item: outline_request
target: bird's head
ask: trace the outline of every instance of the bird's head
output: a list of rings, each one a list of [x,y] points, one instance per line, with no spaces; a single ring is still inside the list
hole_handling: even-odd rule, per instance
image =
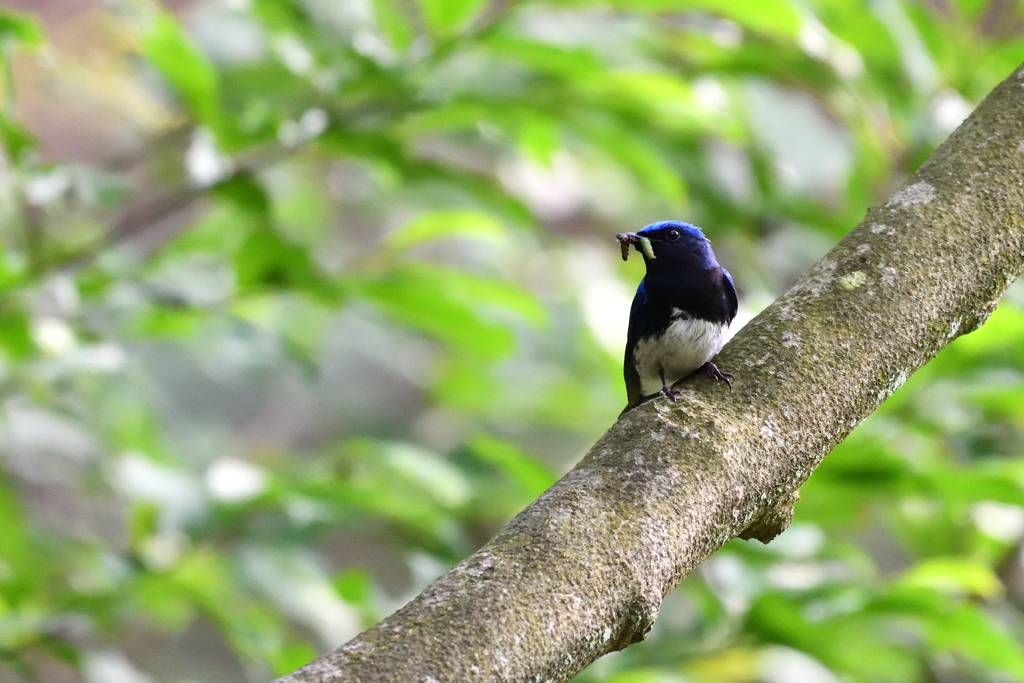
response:
[[[630,245],[634,246],[643,256],[648,269],[656,265],[670,267],[690,264],[705,267],[713,267],[717,264],[709,242],[700,229],[690,224],[678,221],[663,221],[651,224],[634,233],[619,233],[617,238],[621,245],[623,261],[627,259]]]

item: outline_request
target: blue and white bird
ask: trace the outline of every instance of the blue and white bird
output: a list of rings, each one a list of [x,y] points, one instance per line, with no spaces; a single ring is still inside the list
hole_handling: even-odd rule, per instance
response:
[[[631,307],[624,361],[624,374],[628,400],[625,412],[658,395],[664,395],[674,402],[679,392],[670,387],[677,381],[701,369],[713,378],[731,384],[732,375],[720,371],[711,360],[721,349],[729,326],[737,313],[737,295],[731,275],[717,263],[710,243],[698,227],[678,221],[664,221],[649,225],[637,232],[617,234],[625,260],[631,244],[643,255],[647,272],[639,285]]]

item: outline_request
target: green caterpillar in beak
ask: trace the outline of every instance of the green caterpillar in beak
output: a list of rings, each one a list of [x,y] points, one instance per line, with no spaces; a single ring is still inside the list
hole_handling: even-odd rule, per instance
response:
[[[647,237],[633,233],[623,233],[616,236],[620,243],[621,254],[624,261],[628,259],[630,243],[649,260],[654,260],[655,256],[650,241]]]

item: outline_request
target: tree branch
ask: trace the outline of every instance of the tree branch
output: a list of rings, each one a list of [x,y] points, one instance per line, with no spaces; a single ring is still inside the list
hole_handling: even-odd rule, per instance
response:
[[[661,600],[704,560],[735,535],[768,542],[789,524],[798,489],[829,451],[952,339],[980,327],[1010,283],[1024,271],[1024,66],[1003,82],[885,206],[869,210],[867,217],[785,294],[743,329],[718,357],[718,364],[735,375],[733,392],[704,378],[686,380],[676,405],[655,399],[626,414],[571,471],[509,523],[491,542],[447,573],[406,606],[344,646],[279,680],[283,683],[322,681],[561,681],[570,678],[600,656],[644,639],[657,615]]]

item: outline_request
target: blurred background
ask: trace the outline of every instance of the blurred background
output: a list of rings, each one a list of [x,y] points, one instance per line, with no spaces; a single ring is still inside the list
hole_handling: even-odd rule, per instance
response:
[[[742,326],[903,181],[997,83],[1024,61],[1024,4],[1018,0],[224,0],[7,0],[0,10],[0,387],[0,683],[186,683],[263,681],[304,664],[387,615],[483,542],[586,452],[626,403],[620,367],[629,303],[644,266],[620,261],[614,233],[670,217],[702,225],[740,289]],[[832,454],[804,488],[793,526],[769,546],[733,541],[668,597],[649,641],[600,660],[576,680],[624,683],[1002,682],[1024,680],[1024,291],[1018,282],[983,329],[953,342]]]

